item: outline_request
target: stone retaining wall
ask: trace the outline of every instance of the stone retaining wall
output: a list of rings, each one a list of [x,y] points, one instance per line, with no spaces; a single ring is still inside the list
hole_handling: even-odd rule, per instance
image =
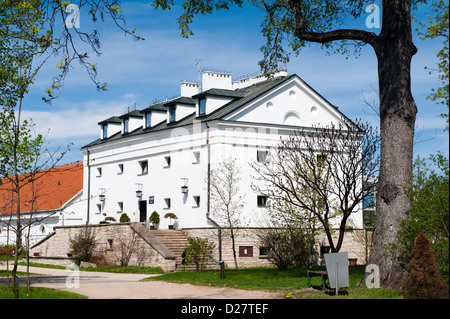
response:
[[[175,258],[165,258],[163,253],[157,251],[158,245],[149,245],[149,238],[144,239],[128,223],[111,223],[113,224],[95,225],[88,226],[95,232],[98,243],[95,252],[98,260],[110,264],[120,264],[121,253],[126,253],[131,245],[134,249],[129,265],[159,266],[166,272],[175,270]],[[67,266],[71,263],[69,256],[69,239],[75,237],[86,226],[66,226],[55,228],[55,232],[48,236],[43,240],[31,247],[30,254],[32,261],[56,264]],[[238,268],[273,266],[273,264],[268,260],[260,246],[258,235],[259,228],[245,228],[237,230],[236,246]],[[353,230],[346,232],[344,242],[341,251],[347,251],[350,258],[357,258],[357,264],[365,264],[364,230]],[[210,268],[219,268],[219,245],[217,228],[187,228],[182,230],[188,237],[194,237],[207,238],[215,244],[214,259],[210,264]],[[222,228],[222,258],[227,268],[235,268],[231,241],[228,230]],[[318,239],[317,250],[320,251],[320,246],[328,246],[325,235],[319,235]],[[126,248],[122,250],[122,242]],[[133,245],[129,244],[134,241]]]
[[[94,254],[99,262],[103,262],[109,264],[119,264],[123,254],[127,254],[130,249],[134,249],[128,265],[151,266],[159,266],[165,271],[175,271],[175,260],[164,258],[143,239],[137,233],[132,230],[129,223],[112,223],[114,224],[91,225],[89,226],[96,235],[96,239],[98,243],[95,249]],[[32,246],[30,250],[30,258],[36,257],[36,263],[39,260],[49,263],[59,263],[66,259],[69,259],[68,253],[70,249],[70,238],[74,238],[79,232],[84,230],[86,226],[66,226],[62,227],[55,227],[55,233]],[[43,257],[47,257],[45,261]]]

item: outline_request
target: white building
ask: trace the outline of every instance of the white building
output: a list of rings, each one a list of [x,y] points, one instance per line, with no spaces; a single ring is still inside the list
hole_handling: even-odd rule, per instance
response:
[[[83,199],[83,163],[76,163],[39,171],[31,178],[25,179],[21,176],[20,206],[21,216],[22,242],[25,246],[27,236],[31,245],[53,233],[55,226],[65,226],[80,225],[86,222],[86,203]],[[16,239],[17,219],[16,215],[17,207],[15,194],[12,190],[11,182],[7,179],[2,179],[0,183],[0,246],[8,244],[14,246]]]
[[[278,144],[280,137],[287,137],[300,127],[308,127],[341,123],[345,117],[342,113],[296,75],[287,75],[286,70],[279,70],[270,80],[261,75],[233,81],[231,74],[223,72],[202,71],[202,84],[186,82],[181,83],[181,97],[151,105],[147,108],[108,118],[100,123],[100,138],[81,148],[84,155],[84,179],[83,193],[88,206],[87,218],[89,224],[97,224],[109,216],[118,220],[123,213],[127,214],[133,222],[146,221],[154,210],[161,216],[160,228],[167,228],[169,220],[162,218],[167,212],[175,213],[178,218],[175,226],[179,228],[216,227],[209,218],[208,176],[213,169],[217,168],[225,157],[232,156],[238,160],[242,174],[239,188],[245,196],[245,206],[243,217],[250,222],[249,226],[257,226],[257,216],[266,212],[266,199],[253,191],[251,187],[253,170],[248,163],[262,159],[269,148]],[[362,228],[362,211],[352,215],[354,227]]]

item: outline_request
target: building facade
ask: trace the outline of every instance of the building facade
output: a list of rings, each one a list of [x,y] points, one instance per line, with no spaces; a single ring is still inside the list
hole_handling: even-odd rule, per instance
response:
[[[55,226],[67,226],[83,224],[86,218],[86,203],[83,199],[83,163],[79,162],[73,164],[65,165],[46,170],[42,170],[21,183],[20,200],[22,239],[23,246],[27,243],[28,236],[30,246],[54,231]],[[0,245],[14,245],[16,240],[17,220],[17,206],[15,196],[10,181],[4,179],[0,184]]]
[[[281,138],[290,136],[296,129],[342,123],[346,118],[340,111],[309,86],[297,75],[287,75],[287,70],[280,70],[269,79],[262,75],[245,78],[234,82],[230,73],[203,70],[201,83],[181,82],[181,97],[167,101],[153,104],[141,110],[134,110],[125,114],[113,116],[99,123],[101,137],[82,148],[84,159],[83,195],[87,205],[86,219],[89,224],[98,224],[108,216],[118,220],[125,212],[132,222],[145,222],[155,210],[161,217],[159,228],[166,228],[171,224],[180,229],[216,227],[210,201],[210,174],[222,164],[229,156],[235,160],[241,171],[238,188],[243,195],[244,208],[241,216],[248,227],[258,227],[258,221],[267,211],[267,198],[254,192],[252,187],[254,171],[250,164],[264,160],[268,150],[276,146]],[[362,230],[362,209],[351,216],[353,226]],[[164,219],[164,215],[170,212],[176,215],[178,219]]]

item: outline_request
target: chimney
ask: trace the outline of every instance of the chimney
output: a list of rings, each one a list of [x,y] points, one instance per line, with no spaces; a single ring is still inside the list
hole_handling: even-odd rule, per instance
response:
[[[232,74],[228,72],[213,71],[207,70],[203,70],[202,75],[202,91],[205,91],[212,88],[227,89],[232,89]]]
[[[191,97],[196,94],[200,93],[200,84],[195,82],[185,81],[184,80],[181,84],[181,96],[184,97]]]

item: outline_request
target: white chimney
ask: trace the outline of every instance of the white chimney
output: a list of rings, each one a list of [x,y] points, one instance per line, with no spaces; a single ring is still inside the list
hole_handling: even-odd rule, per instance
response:
[[[191,97],[196,94],[200,93],[200,84],[195,82],[183,81],[181,84],[181,96],[184,97]]]
[[[202,73],[202,91],[206,91],[206,90],[214,88],[223,89],[232,89],[232,74],[230,73],[204,70]]]

